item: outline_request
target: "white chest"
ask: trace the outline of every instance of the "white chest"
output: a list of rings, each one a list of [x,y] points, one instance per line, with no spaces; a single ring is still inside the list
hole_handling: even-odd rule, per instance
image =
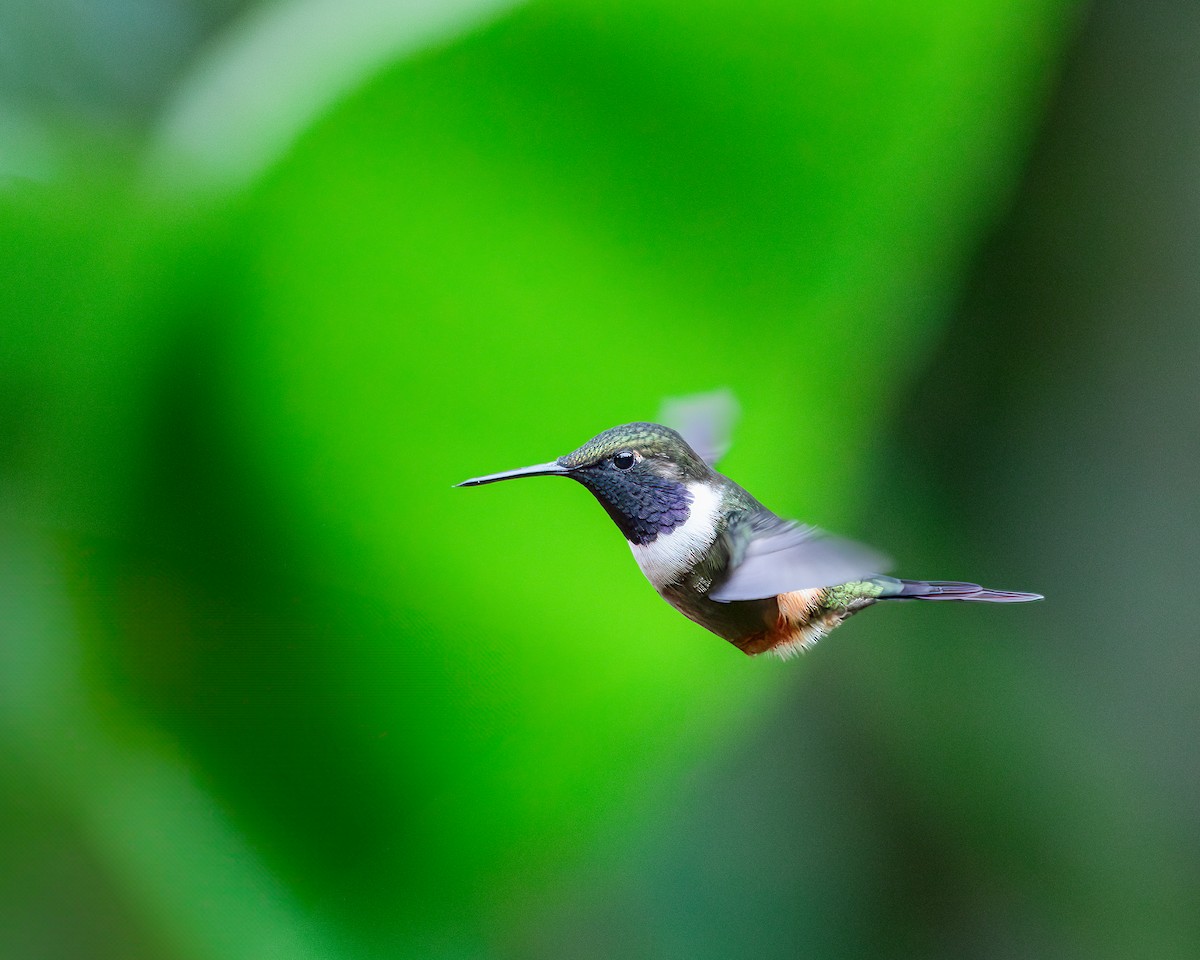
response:
[[[718,493],[708,484],[694,483],[687,486],[693,498],[688,519],[670,533],[660,535],[651,543],[644,545],[630,543],[634,557],[644,575],[659,590],[673,582],[695,564],[716,539],[716,524],[720,503]]]

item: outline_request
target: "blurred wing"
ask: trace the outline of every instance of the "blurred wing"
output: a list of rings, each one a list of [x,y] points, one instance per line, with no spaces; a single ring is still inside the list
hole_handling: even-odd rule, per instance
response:
[[[731,391],[726,388],[714,392],[664,400],[659,415],[660,422],[681,434],[698,456],[711,466],[717,462],[728,450],[731,444],[731,432],[739,412],[738,404]]]
[[[733,550],[731,571],[723,582],[709,592],[708,598],[720,602],[761,599],[796,590],[822,588],[866,578],[883,572],[891,566],[890,559],[874,549],[852,541],[828,535],[817,529],[772,517],[753,534],[740,557]]]

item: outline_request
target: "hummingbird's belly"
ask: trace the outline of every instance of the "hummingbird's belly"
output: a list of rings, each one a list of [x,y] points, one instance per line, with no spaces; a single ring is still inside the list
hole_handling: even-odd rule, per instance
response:
[[[690,619],[733,644],[750,656],[770,651],[786,659],[813,645],[859,608],[829,607],[825,601],[828,593],[826,589],[799,590],[766,599],[720,603],[709,599],[690,584],[671,585],[661,592],[665,600]]]
[[[687,585],[672,585],[659,592],[678,611],[707,630],[725,639],[749,653],[760,651],[748,650],[747,646],[756,646],[778,621],[780,609],[775,598],[725,603],[714,602]]]

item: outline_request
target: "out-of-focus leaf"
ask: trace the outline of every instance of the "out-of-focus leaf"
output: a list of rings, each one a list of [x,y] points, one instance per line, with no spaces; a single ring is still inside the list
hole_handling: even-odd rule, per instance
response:
[[[836,5],[705,9],[667,2],[629,5],[539,4],[380,78],[313,129],[250,202],[242,231],[247,273],[237,324],[233,402],[245,448],[286,524],[301,535],[296,554],[314,579],[350,587],[386,611],[378,621],[341,607],[324,655],[354,730],[379,732],[373,741],[345,740],[396,810],[393,862],[376,861],[378,887],[405,891],[402,906],[385,897],[363,908],[386,926],[408,915],[522,896],[605,815],[649,802],[663,773],[730,732],[777,682],[771,662],[752,662],[667,609],[639,577],[610,522],[581,490],[549,479],[478,490],[451,490],[450,483],[484,472],[552,458],[613,423],[653,417],[662,397],[729,384],[746,413],[726,469],[778,509],[827,526],[854,513],[853,482],[884,409],[936,328],[924,303],[953,280],[958,250],[994,202],[1059,23],[1061,6],[1027,3],[872,5],[869,13]],[[333,788],[311,802],[331,831],[355,817],[355,800]],[[270,764],[231,787],[272,797]]]
[[[51,549],[28,530],[0,521],[0,596],[5,618],[5,638],[0,647],[0,742],[11,779],[8,791],[21,801],[50,796],[56,812],[67,814],[101,860],[116,899],[135,904],[149,941],[166,946],[173,956],[212,958],[336,958],[344,955],[317,921],[306,916],[285,884],[264,863],[175,749],[109,702],[98,702],[88,676],[85,649],[70,618],[67,592]],[[5,933],[0,945],[14,946]]]
[[[81,712],[95,790],[72,781],[62,790],[153,921],[204,956],[297,940],[298,917],[317,916],[358,944],[417,954],[468,952],[495,916],[536,895],[612,821],[656,809],[667,786],[702,753],[739,736],[786,674],[772,661],[751,661],[666,608],[640,577],[612,524],[579,487],[547,480],[469,491],[449,487],[467,476],[551,458],[613,423],[654,417],[661,399],[729,385],[745,412],[724,468],[779,510],[836,530],[853,518],[867,450],[927,344],[938,336],[937,305],[954,284],[963,251],[1005,189],[1066,5],[1032,0],[704,7],[662,0],[648,3],[540,3],[392,68],[316,119],[388,53],[431,42],[398,7],[312,35],[324,5],[281,8],[208,60],[166,121],[151,176],[198,157],[206,183],[253,183],[219,219],[218,241],[189,220],[168,231],[131,203],[65,205],[58,219],[20,212],[4,228],[12,350],[0,358],[10,409],[33,411],[27,448],[5,450],[34,501],[29,511],[83,556],[76,582],[95,697],[116,704],[97,713],[133,729],[146,716],[190,759],[176,764]],[[227,928],[204,929],[208,897],[234,917]],[[254,73],[264,55],[277,65],[267,80]]]
[[[517,4],[520,0],[279,0],[252,6],[186,75],[162,122],[147,173],[154,187],[226,189],[250,183],[290,148],[297,136],[317,118],[384,65],[448,38]]]

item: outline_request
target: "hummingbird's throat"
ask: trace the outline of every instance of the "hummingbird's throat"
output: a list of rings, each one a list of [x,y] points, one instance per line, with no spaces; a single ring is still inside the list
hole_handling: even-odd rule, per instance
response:
[[[641,476],[635,480],[618,475],[600,475],[584,481],[630,543],[640,545],[648,545],[686,523],[690,516],[693,494],[683,483],[658,476]]]
[[[720,495],[713,486],[700,482],[689,484],[688,491],[692,499],[686,520],[648,542],[640,543],[630,539],[630,545],[635,559],[646,578],[660,591],[686,577],[705,557],[716,539],[720,512]]]

